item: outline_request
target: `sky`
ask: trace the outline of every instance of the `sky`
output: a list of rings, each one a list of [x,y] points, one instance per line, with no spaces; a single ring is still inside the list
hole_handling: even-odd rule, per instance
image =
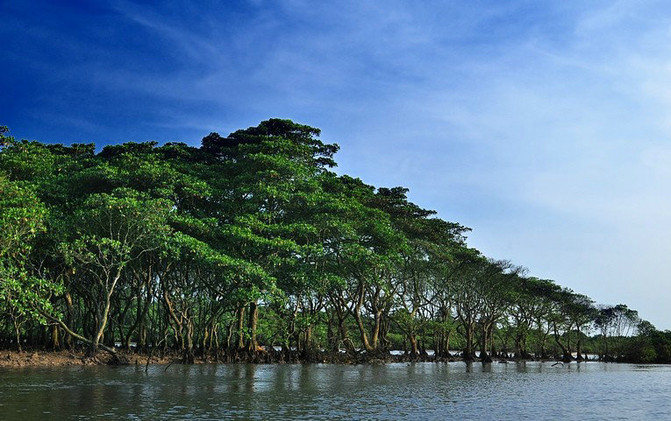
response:
[[[322,141],[340,144],[337,172],[357,177],[371,185],[409,187],[409,198],[422,207],[436,210],[441,218],[473,228],[467,242],[490,257],[525,266],[529,275],[552,280],[607,306],[624,303],[660,329],[671,329],[671,106],[671,3],[651,0],[591,0],[337,1],[277,0],[221,1],[173,0],[161,2],[118,0],[104,1],[0,0],[0,125],[7,125],[15,138],[64,143],[93,142],[100,146],[128,141],[180,141],[196,146],[212,130],[224,135],[271,118],[286,118],[322,129]]]

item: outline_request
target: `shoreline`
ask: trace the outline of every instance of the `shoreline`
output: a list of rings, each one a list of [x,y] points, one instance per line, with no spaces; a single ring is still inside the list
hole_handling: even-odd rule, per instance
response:
[[[246,353],[218,356],[212,355],[198,356],[189,362],[184,362],[182,355],[177,353],[165,355],[151,356],[147,354],[118,351],[119,361],[114,361],[110,354],[102,351],[98,353],[96,357],[90,357],[82,350],[71,351],[63,350],[59,351],[43,350],[25,350],[20,352],[5,349],[0,351],[0,369],[44,368],[55,367],[88,366],[115,365],[121,366],[138,365],[159,365],[182,364],[186,365],[213,364],[308,364],[316,363],[352,365],[359,364],[370,364],[374,365],[401,362],[450,362],[463,361],[461,357],[437,358],[430,356],[390,355],[368,356],[364,354],[350,355],[343,355],[338,359],[326,354],[304,359],[293,354],[286,359],[280,352],[259,352],[251,354]]]
[[[257,364],[308,364],[315,363],[351,365],[362,364],[380,365],[390,363],[429,362],[465,362],[460,356],[445,357],[400,355],[372,355],[368,356],[364,354],[348,355],[344,354],[338,358],[326,354],[303,359],[297,355],[292,355],[286,358],[280,353],[259,352],[252,354],[246,353],[222,356],[208,355],[195,357],[191,362],[184,362],[182,355],[175,353],[165,355],[151,356],[147,354],[119,351],[118,356],[120,361],[115,362],[109,353],[101,352],[95,357],[88,357],[83,350],[70,351],[64,350],[59,351],[43,350],[25,350],[21,352],[6,350],[0,350],[0,369],[46,368],[55,367],[116,365],[126,366],[131,365],[139,366],[181,364],[189,365],[196,364],[244,364],[248,363]],[[501,358],[494,358],[493,363],[512,363],[526,361],[557,362],[553,359],[530,359],[520,360]],[[472,363],[481,363],[478,359]],[[597,360],[588,360],[592,362]]]
[[[110,356],[102,351],[96,358],[87,357],[84,351],[34,351],[36,350],[18,352],[9,350],[2,350],[0,353],[0,369],[42,368],[57,367],[86,366],[112,365]],[[146,365],[149,355],[135,354],[122,354],[127,362],[122,365]],[[149,364],[170,364],[176,362],[174,357],[151,357]]]

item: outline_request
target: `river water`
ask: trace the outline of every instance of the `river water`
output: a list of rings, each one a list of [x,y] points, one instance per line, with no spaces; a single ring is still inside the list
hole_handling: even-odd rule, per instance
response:
[[[279,420],[333,420],[531,420],[658,420],[671,418],[671,366],[611,364],[593,362],[558,365],[537,362],[488,364],[455,362],[375,365],[243,365],[150,366],[145,374],[145,366],[107,367],[75,367],[44,369],[0,369],[0,419],[17,420],[74,419],[108,419]]]

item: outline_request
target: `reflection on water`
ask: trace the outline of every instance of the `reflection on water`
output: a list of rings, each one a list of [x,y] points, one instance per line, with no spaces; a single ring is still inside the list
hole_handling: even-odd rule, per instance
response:
[[[530,419],[663,419],[671,413],[671,367],[590,363],[556,365],[535,362],[479,364],[455,362],[376,365],[243,365],[152,366],[146,374],[143,367],[90,367],[12,370],[0,371],[0,419],[40,420],[45,419],[300,419]]]

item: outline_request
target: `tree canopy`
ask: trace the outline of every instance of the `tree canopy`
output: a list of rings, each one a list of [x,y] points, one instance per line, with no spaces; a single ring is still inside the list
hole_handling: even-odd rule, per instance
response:
[[[7,346],[86,347],[92,356],[101,349],[115,356],[118,350],[178,352],[186,362],[208,355],[227,360],[277,358],[312,360],[356,355],[385,356],[393,349],[403,349],[409,358],[426,357],[431,349],[435,358],[450,358],[456,351],[465,359],[491,360],[494,356],[582,358],[593,334],[600,339],[591,351],[606,359],[665,360],[665,336],[624,305],[598,306],[588,297],[557,285],[554,281],[528,276],[524,267],[485,256],[467,245],[468,229],[410,201],[405,187],[376,187],[333,171],[338,145],[321,141],[319,129],[285,120],[272,119],[225,136],[210,132],[198,148],[181,143],[129,142],[97,149],[91,144],[51,144],[13,139],[6,128],[0,129],[0,341]]]

